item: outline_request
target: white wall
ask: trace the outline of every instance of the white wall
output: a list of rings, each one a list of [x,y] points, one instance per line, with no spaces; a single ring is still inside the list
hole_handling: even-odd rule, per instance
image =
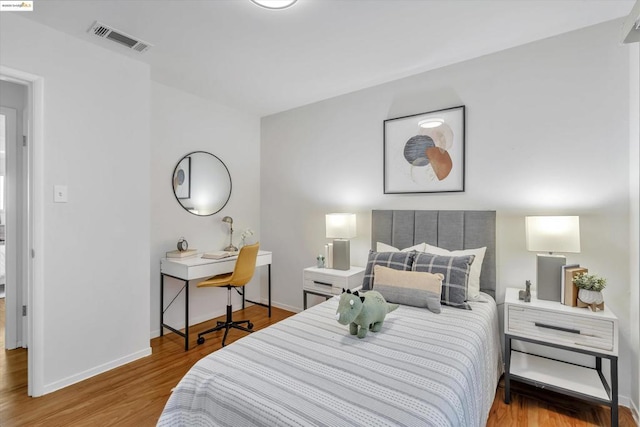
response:
[[[61,33],[14,14],[3,13],[0,34],[0,65],[42,77],[44,90],[43,151],[34,154],[43,166],[42,181],[34,184],[44,190],[44,198],[35,202],[43,208],[43,247],[36,247],[37,262],[42,266],[42,277],[37,277],[34,292],[43,305],[34,309],[43,342],[33,342],[30,351],[38,351],[38,387],[33,391],[36,395],[52,391],[150,353],[149,340],[150,317],[149,228],[150,208],[149,153],[150,87],[149,68],[144,64]],[[53,204],[53,184],[68,185],[69,203]]]
[[[610,22],[375,87],[264,118],[262,122],[261,186],[263,243],[274,251],[274,298],[280,306],[302,307],[302,269],[313,264],[324,243],[324,214],[333,211],[358,212],[358,237],[352,241],[352,264],[364,266],[370,244],[370,209],[497,209],[497,234],[498,302],[502,302],[507,286],[524,287],[525,279],[535,279],[535,254],[525,251],[524,216],[534,214],[568,214],[581,216],[582,254],[568,254],[568,262],[578,262],[609,280],[604,299],[620,319],[620,395],[630,397],[629,262],[629,48],[618,44],[620,22]],[[383,195],[382,120],[465,104],[467,108],[466,135],[466,189],[464,193],[417,195]]]
[[[152,202],[151,225],[151,336],[159,336],[160,285],[159,260],[168,251],[176,249],[176,243],[180,237],[185,237],[190,247],[203,251],[220,250],[229,244],[228,226],[220,220],[225,216],[231,216],[234,220],[234,245],[239,246],[241,232],[249,227],[256,233],[255,238],[260,238],[260,121],[258,117],[240,112],[158,83],[151,83],[151,114],[151,198]],[[229,169],[232,180],[232,193],[228,204],[218,213],[211,216],[199,217],[189,213],[180,206],[174,196],[171,184],[172,174],[177,163],[183,156],[192,151],[207,151],[219,157]],[[197,289],[195,280],[190,287],[190,325],[225,314],[227,297],[224,289]],[[184,294],[181,294],[166,313],[165,323],[181,329],[184,325]],[[260,280],[264,281],[264,269],[260,269],[246,289],[248,298],[254,300],[260,299]],[[165,283],[165,305],[180,290],[182,283],[169,278]],[[234,310],[240,307],[240,297],[234,293]]]
[[[630,249],[629,253],[630,273],[630,296],[629,300],[631,317],[632,345],[632,356],[631,377],[635,379],[632,383],[631,398],[636,422],[640,422],[640,416],[639,412],[640,406],[640,124],[638,123],[640,115],[640,43],[636,43],[630,46],[631,55],[630,68],[630,136],[629,140],[630,178]]]

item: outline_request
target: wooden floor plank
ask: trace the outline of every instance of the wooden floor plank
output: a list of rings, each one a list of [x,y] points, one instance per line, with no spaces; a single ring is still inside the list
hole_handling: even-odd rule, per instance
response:
[[[185,352],[183,339],[171,333],[151,340],[152,355],[41,397],[33,398],[27,396],[27,353],[25,349],[9,350],[0,350],[0,427],[43,426],[155,426],[173,388],[184,375],[199,359],[221,347],[222,333],[210,334],[203,346],[196,345],[197,332],[211,327],[223,317],[191,327],[190,351]],[[564,426],[579,427],[608,426],[610,414],[608,408],[587,404],[581,401],[514,382],[512,386],[512,402],[509,406],[503,402],[504,390],[502,383],[498,387],[487,425],[491,427],[516,426],[528,427],[541,426]],[[234,313],[234,318],[252,319],[255,331],[266,327],[294,314],[274,307],[271,319],[264,307],[252,306]],[[620,407],[620,427],[635,427],[629,408]],[[246,332],[232,330],[226,341],[230,343],[246,335]],[[4,323],[0,321],[0,346],[4,349]],[[0,319],[4,319],[4,299],[0,299]]]

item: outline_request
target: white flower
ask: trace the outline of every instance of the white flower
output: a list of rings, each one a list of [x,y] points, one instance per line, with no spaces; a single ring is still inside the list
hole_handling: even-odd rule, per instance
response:
[[[244,230],[241,235],[241,239],[244,240],[248,237],[254,235],[254,231],[249,228],[248,228]]]

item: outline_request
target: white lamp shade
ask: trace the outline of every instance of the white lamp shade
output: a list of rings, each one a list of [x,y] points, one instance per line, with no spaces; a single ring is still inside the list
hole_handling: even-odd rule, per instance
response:
[[[356,214],[348,213],[332,213],[326,215],[326,238],[347,239],[356,237]]]
[[[297,0],[250,0],[254,3],[260,6],[270,9],[284,9],[289,7],[293,5]]]
[[[526,218],[526,245],[528,251],[539,252],[557,252],[580,253],[580,241],[579,216],[530,216]]]

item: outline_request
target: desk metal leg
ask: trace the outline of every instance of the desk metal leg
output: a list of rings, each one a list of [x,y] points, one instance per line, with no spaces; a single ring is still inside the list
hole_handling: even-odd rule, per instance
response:
[[[186,352],[189,348],[189,284],[188,280],[186,281],[185,282],[185,350]]]
[[[250,300],[245,300],[250,303],[262,306],[268,308],[268,317],[271,317],[272,310],[271,309],[271,305],[272,301],[271,296],[271,264],[267,264],[268,270],[268,305],[265,304],[261,302]],[[243,308],[244,310],[245,297],[243,293]]]
[[[164,308],[163,304],[164,298],[164,276],[161,272],[160,277],[161,275],[160,284],[160,336],[163,336],[164,328]]]

